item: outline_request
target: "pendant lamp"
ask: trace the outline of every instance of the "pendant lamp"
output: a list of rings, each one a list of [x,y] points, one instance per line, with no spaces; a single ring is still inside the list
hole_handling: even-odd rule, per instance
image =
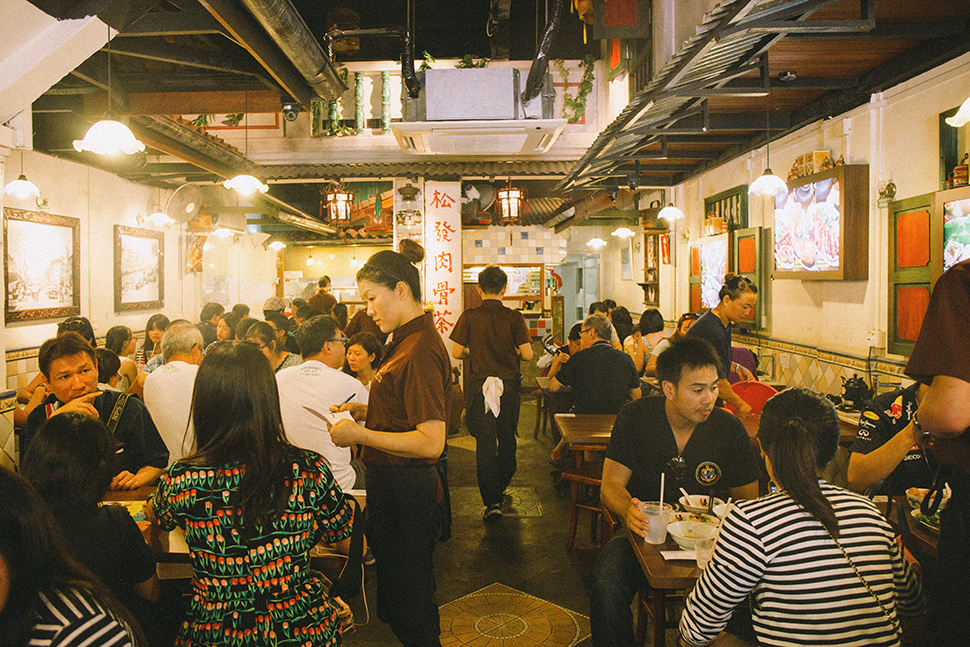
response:
[[[250,174],[239,174],[223,182],[225,187],[234,191],[243,196],[250,196],[256,193],[266,193],[269,187],[258,179]],[[248,159],[248,91],[245,92],[245,119],[244,123],[245,141],[245,155]]]
[[[21,148],[21,172],[18,178],[7,184],[4,188],[4,194],[19,199],[25,199],[29,197],[40,198],[40,192],[36,185],[29,181],[23,172],[23,151]]]
[[[104,155],[114,155],[119,153],[132,154],[144,151],[145,147],[141,141],[137,140],[129,128],[118,120],[111,112],[111,72],[110,27],[108,27],[107,51],[108,55],[107,69],[108,109],[101,120],[90,127],[82,140],[73,140],[73,147],[79,152],[91,152]]]
[[[770,128],[769,113],[766,108],[766,167],[764,173],[753,182],[749,187],[749,195],[758,196],[774,196],[788,191],[788,186],[786,182],[780,178],[774,175],[770,167]]]

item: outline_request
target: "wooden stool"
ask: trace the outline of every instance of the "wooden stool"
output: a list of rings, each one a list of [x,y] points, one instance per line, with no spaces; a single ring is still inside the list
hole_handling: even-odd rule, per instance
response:
[[[532,393],[536,400],[536,417],[534,433],[534,439],[537,439],[541,433],[545,433],[547,429],[549,412],[548,402],[543,389],[537,389]]]
[[[575,538],[579,510],[583,509],[593,513],[591,525],[591,540],[595,540],[597,532],[597,526],[601,513],[601,506],[599,501],[598,490],[601,485],[602,463],[585,463],[581,465],[562,472],[561,478],[571,483],[571,497],[570,524],[566,549],[567,554],[571,554]],[[584,502],[580,501],[583,486],[592,486],[596,497],[595,502]]]

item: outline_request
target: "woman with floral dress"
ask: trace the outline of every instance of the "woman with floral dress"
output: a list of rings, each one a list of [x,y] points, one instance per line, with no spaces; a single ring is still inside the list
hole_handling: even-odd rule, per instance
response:
[[[354,514],[322,457],[286,443],[279,407],[279,397],[272,369],[257,346],[244,342],[217,342],[209,347],[197,375],[192,408],[197,447],[194,453],[171,466],[148,505],[150,514],[164,530],[182,527],[190,550],[194,573],[192,604],[175,645],[282,646],[340,644],[338,603],[327,595],[330,583],[323,575],[310,569],[309,551],[320,539],[330,544],[350,536]]]

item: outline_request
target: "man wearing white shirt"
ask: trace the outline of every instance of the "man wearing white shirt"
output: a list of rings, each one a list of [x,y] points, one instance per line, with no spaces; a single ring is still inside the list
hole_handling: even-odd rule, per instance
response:
[[[338,328],[335,319],[329,316],[316,316],[304,322],[296,332],[296,338],[304,360],[303,364],[281,370],[276,376],[278,385],[284,430],[288,441],[294,445],[320,454],[327,460],[336,482],[344,491],[363,488],[363,478],[359,479],[351,462],[351,452],[349,448],[333,445],[327,423],[306,408],[330,416],[330,406],[351,402],[367,404],[368,392],[361,382],[339,370],[344,365],[346,338]]]
[[[162,354],[165,364],[145,377],[143,398],[161,437],[169,451],[169,465],[194,451],[195,446],[194,432],[189,424],[189,419],[195,380],[203,355],[204,338],[202,334],[195,325],[187,322],[172,324],[166,331],[162,339]]]

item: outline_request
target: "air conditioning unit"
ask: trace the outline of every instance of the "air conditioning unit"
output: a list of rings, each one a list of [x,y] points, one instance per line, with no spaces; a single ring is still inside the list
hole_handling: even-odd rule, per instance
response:
[[[566,119],[552,119],[555,94],[550,73],[545,75],[542,93],[527,104],[521,102],[520,71],[513,68],[473,68],[460,69],[426,70],[417,74],[421,91],[417,99],[405,99],[402,122],[392,123],[391,128],[402,150],[412,154],[479,156],[535,155],[548,151],[565,127]]]

